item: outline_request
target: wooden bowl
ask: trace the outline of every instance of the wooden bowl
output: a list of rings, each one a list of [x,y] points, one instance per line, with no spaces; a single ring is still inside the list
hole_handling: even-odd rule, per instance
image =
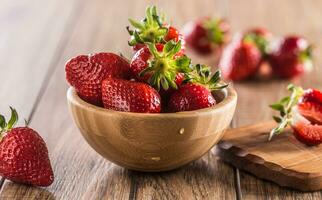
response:
[[[123,167],[140,171],[165,171],[177,168],[186,164],[199,158],[212,148],[223,136],[232,119],[236,107],[237,97],[235,90],[230,87],[213,95],[221,102],[213,107],[199,110],[174,113],[151,114],[122,112],[104,109],[87,103],[81,99],[79,97],[73,88],[68,89],[67,96],[69,107],[75,122],[83,136],[93,149],[107,159]]]

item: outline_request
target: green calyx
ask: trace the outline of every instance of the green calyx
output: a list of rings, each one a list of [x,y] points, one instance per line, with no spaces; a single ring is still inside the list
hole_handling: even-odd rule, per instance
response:
[[[150,85],[159,90],[162,85],[163,90],[168,90],[169,87],[177,89],[177,85],[175,82],[176,75],[179,73],[185,73],[191,70],[189,68],[191,61],[187,56],[180,56],[176,57],[175,55],[181,50],[181,41],[177,42],[171,40],[164,45],[163,49],[160,53],[156,47],[154,43],[147,43],[149,49],[151,54],[152,54],[153,58],[148,61],[148,67],[139,73],[140,76],[144,76],[146,74],[152,74],[148,81]]]
[[[267,55],[269,52],[269,48],[268,50],[269,45],[269,41],[264,37],[256,34],[257,33],[249,33],[244,36],[243,41],[246,42],[254,43],[256,45],[263,55]]]
[[[131,40],[130,40],[128,45],[133,46],[139,43],[144,43],[148,42],[153,43],[157,43],[163,41],[163,40],[166,35],[168,31],[168,27],[164,27],[164,17],[158,15],[155,5],[150,7],[147,7],[146,12],[146,16],[143,20],[139,21],[133,20],[134,19],[129,19],[130,24],[134,27],[134,30],[130,30],[129,26],[127,29],[128,31],[131,36]]]
[[[208,66],[199,64],[195,64],[197,65],[193,65],[192,68],[191,72],[185,74],[185,82],[188,83],[188,82],[193,83],[197,83],[203,85],[212,91],[222,89],[228,86],[229,85],[221,81],[221,74],[220,70],[218,70],[212,75],[210,68]]]
[[[14,127],[18,120],[18,116],[17,112],[14,108],[10,107],[11,112],[11,116],[8,122],[6,120],[4,116],[2,115],[0,115],[0,141],[1,141],[3,137],[3,133],[5,133]]]
[[[268,140],[271,140],[273,136],[282,133],[285,128],[292,123],[292,108],[296,105],[297,105],[304,92],[304,91],[301,87],[297,87],[291,84],[286,88],[291,92],[291,95],[283,98],[278,102],[274,104],[273,104],[269,106],[274,110],[279,111],[280,115],[281,116],[273,116],[273,118],[278,124],[278,126],[272,130],[271,131]]]
[[[220,19],[208,19],[202,24],[204,28],[208,31],[208,37],[211,42],[217,45],[220,45],[224,43],[224,34],[225,34],[222,29],[221,31],[220,24]]]
[[[312,55],[313,47],[311,45],[307,47],[304,51],[300,52],[299,57],[300,62],[303,63],[304,67],[305,67],[305,71],[311,71],[313,67],[312,57],[314,56]]]

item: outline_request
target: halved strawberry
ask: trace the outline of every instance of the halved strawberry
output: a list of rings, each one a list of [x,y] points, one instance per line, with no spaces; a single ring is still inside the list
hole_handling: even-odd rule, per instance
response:
[[[305,92],[301,100],[301,102],[313,102],[317,103],[322,104],[322,92],[316,89],[307,89],[309,90],[305,90]]]
[[[305,92],[302,88],[291,85],[287,88],[291,91],[291,96],[283,98],[281,101],[275,104],[271,105],[272,108],[280,112],[281,116],[274,116],[274,119],[280,124],[276,128],[271,131],[269,139],[271,139],[275,134],[279,134],[283,131],[286,126],[290,125],[294,129],[294,134],[298,140],[308,145],[316,145],[322,143],[322,105],[314,101],[310,102],[301,100],[308,94],[311,94],[311,92]]]

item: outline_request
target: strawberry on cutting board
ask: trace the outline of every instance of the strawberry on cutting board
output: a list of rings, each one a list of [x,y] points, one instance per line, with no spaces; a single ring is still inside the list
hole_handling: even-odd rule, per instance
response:
[[[144,83],[137,82],[125,80],[110,78],[106,78],[102,83],[102,97],[103,103],[105,108],[120,111],[128,112],[149,113],[159,113],[161,110],[161,101],[160,96],[157,91],[150,86]]]
[[[10,107],[12,115],[10,119],[7,123],[4,116],[0,115],[0,163],[0,176],[12,181],[29,185],[38,186],[50,186],[54,180],[54,177],[48,154],[48,150],[44,141],[36,131],[28,127],[14,127],[18,119],[18,116],[16,110]]]
[[[128,26],[127,29],[131,37],[130,42],[129,40],[129,45],[132,46],[134,51],[137,51],[146,46],[146,43],[164,44],[169,41],[172,40],[176,42],[181,41],[181,52],[184,53],[184,46],[185,42],[181,33],[174,27],[169,25],[165,22],[164,17],[159,15],[155,6],[151,6],[146,8],[146,14],[145,18],[140,21],[129,19],[130,23],[135,28],[132,31]]]
[[[66,74],[66,78],[69,84],[75,88],[78,94],[81,98],[89,103],[96,105],[102,105],[101,94],[101,84],[103,80],[109,77],[122,78],[126,79],[130,77],[130,65],[124,58],[113,53],[96,53],[98,54],[85,55],[81,55],[73,58],[68,61],[65,68]]]
[[[322,143],[322,102],[321,100],[322,94],[319,90],[313,89],[304,90],[300,87],[296,87],[291,84],[288,88],[291,93],[291,95],[282,99],[278,103],[271,105],[272,108],[280,112],[281,116],[274,116],[274,119],[280,124],[276,128],[271,131],[269,139],[271,139],[274,135],[279,134],[289,125],[291,126],[294,132],[295,137],[300,141],[308,145],[316,145]]]
[[[173,92],[169,100],[168,105],[168,111],[171,112],[188,111],[200,109],[210,107],[216,104],[216,101],[211,92],[215,90],[218,90],[226,87],[227,85],[220,82],[220,71],[217,71],[212,77],[211,75],[210,68],[204,65],[198,64],[194,66],[194,70],[186,74],[186,84],[181,85],[179,89]]]
[[[269,55],[268,60],[271,66],[274,75],[280,78],[293,78],[301,75],[312,70],[313,65],[312,62],[312,47],[304,38],[297,36],[287,36],[280,41],[273,50],[271,54]]]
[[[200,19],[196,21],[190,22],[185,25],[183,29],[185,41],[192,49],[199,53],[204,55],[209,54],[216,50],[220,48],[226,43],[228,42],[229,38],[229,33],[230,27],[227,21],[223,19],[218,19],[207,17]]]

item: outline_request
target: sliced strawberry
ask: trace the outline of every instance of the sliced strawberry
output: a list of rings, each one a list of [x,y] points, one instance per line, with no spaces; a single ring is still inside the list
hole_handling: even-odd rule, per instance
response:
[[[301,115],[303,116],[314,124],[318,124],[322,125],[322,105],[316,104],[318,103],[307,102],[303,102],[298,104],[298,109]]]
[[[159,113],[161,110],[161,100],[159,95],[157,91],[148,85],[144,83],[130,81],[118,79],[108,78],[102,82],[102,97],[103,103],[105,108],[120,111],[130,112],[149,113]]]
[[[321,143],[322,143],[322,125],[315,125],[304,123],[298,123],[295,125],[291,127],[293,128],[295,137],[300,141],[308,145],[317,145]]]
[[[320,104],[322,104],[322,92],[316,89],[309,89],[307,90],[306,90],[301,100],[303,102],[314,102]]]

